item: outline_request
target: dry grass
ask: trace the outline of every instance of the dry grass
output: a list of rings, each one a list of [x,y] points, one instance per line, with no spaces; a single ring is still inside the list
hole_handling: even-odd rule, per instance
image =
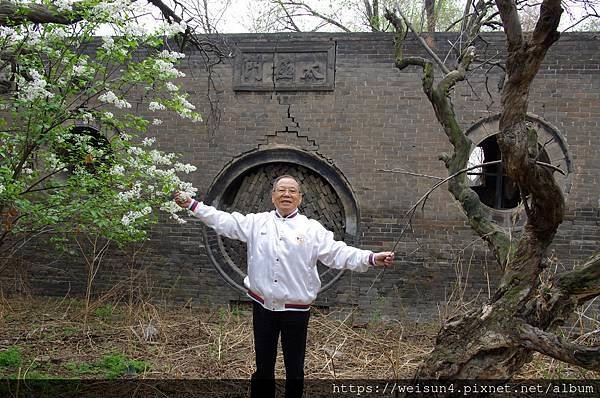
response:
[[[94,364],[108,354],[121,354],[133,360],[141,360],[151,364],[150,369],[140,377],[159,379],[213,378],[218,379],[247,379],[253,371],[254,361],[250,308],[224,308],[212,310],[187,306],[176,309],[161,308],[148,303],[138,303],[134,305],[98,305],[88,320],[87,330],[83,330],[82,313],[84,306],[82,300],[34,298],[4,300],[0,302],[0,352],[15,345],[21,348],[23,359],[18,374],[23,375],[33,371],[49,377],[70,377],[87,378],[102,377],[97,374],[74,371],[74,367],[84,364]],[[314,309],[310,321],[306,365],[306,377],[312,379],[395,379],[410,378],[418,365],[432,347],[437,325],[413,325],[399,322],[359,325],[353,323],[352,313],[322,313]],[[599,374],[546,359],[539,356],[522,371],[521,377],[534,378],[554,377],[597,378]],[[280,351],[276,373],[280,377],[284,377],[283,362]],[[18,371],[0,367],[0,376],[10,376]]]

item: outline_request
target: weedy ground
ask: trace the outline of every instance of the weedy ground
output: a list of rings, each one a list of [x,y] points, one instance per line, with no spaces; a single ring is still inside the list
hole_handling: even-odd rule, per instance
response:
[[[98,302],[93,305],[86,316],[84,301],[72,298],[13,297],[0,299],[0,378],[39,379],[54,378],[93,379],[139,378],[166,379],[206,378],[223,379],[248,379],[253,371],[254,357],[250,307],[227,307],[212,309],[194,306],[162,307],[145,302],[131,304]],[[409,322],[375,320],[366,324],[357,324],[352,312],[322,312],[313,308],[310,322],[306,362],[306,377],[313,379],[408,379],[432,347],[439,323],[417,324]],[[536,355],[534,360],[521,371],[519,378],[600,378],[600,374]],[[277,377],[284,377],[283,362],[280,351],[276,371]]]

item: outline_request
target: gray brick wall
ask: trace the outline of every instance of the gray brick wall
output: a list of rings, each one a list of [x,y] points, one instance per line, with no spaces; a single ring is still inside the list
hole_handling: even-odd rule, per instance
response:
[[[331,91],[279,92],[233,91],[233,59],[214,68],[215,91],[213,95],[223,116],[215,130],[173,118],[149,133],[157,136],[160,149],[183,153],[183,160],[199,167],[191,181],[203,192],[207,192],[218,174],[243,154],[282,144],[310,152],[335,166],[349,182],[360,209],[360,247],[376,250],[391,249],[404,227],[403,214],[432,186],[432,180],[409,175],[386,173],[377,169],[401,168],[416,173],[439,176],[447,175],[438,155],[451,149],[421,88],[420,73],[414,68],[399,72],[393,65],[393,47],[391,34],[324,34],[225,35],[230,46],[269,46],[301,40],[335,44],[335,89]],[[430,197],[423,212],[417,212],[411,228],[405,231],[397,248],[398,260],[392,270],[345,274],[335,286],[321,295],[316,304],[333,308],[356,308],[363,319],[381,316],[425,320],[437,317],[458,280],[469,298],[485,299],[499,276],[493,259],[476,235],[472,234],[459,208],[445,189],[439,189]],[[565,34],[550,51],[531,90],[530,111],[558,128],[567,143],[573,162],[572,186],[567,197],[567,214],[552,248],[559,260],[558,269],[569,269],[600,247],[600,218],[599,193],[600,173],[598,129],[600,125],[600,59],[597,34]],[[94,284],[98,291],[105,291],[130,275],[138,275],[130,290],[166,301],[218,305],[247,299],[224,283],[207,257],[199,222],[178,226],[166,220],[152,228],[151,239],[140,248],[133,263],[131,253],[112,250]],[[58,256],[50,250],[23,255],[19,273],[6,275],[5,286],[16,286],[24,280],[34,292],[50,294],[83,294],[85,283],[83,265],[76,257]],[[481,70],[472,73],[470,82],[457,85],[452,102],[463,128],[499,112],[499,92],[485,90],[486,79]],[[208,115],[207,76],[198,53],[190,52],[182,67],[187,76],[182,81],[200,111]],[[489,55],[503,52],[503,36],[489,33],[480,52]],[[410,55],[423,52],[413,39],[408,41],[405,52]],[[440,53],[446,54],[448,34],[437,35]],[[490,87],[496,87],[501,75],[496,71],[490,75]]]

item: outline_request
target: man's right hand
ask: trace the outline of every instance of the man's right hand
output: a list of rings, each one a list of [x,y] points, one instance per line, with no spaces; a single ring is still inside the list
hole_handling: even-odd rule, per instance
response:
[[[192,198],[187,194],[179,191],[175,193],[174,198],[175,202],[181,207],[185,209],[189,207],[192,202]]]

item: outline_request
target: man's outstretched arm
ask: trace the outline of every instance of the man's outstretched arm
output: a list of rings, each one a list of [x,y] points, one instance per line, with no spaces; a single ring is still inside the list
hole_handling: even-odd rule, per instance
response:
[[[329,267],[337,269],[349,269],[354,271],[363,272],[367,271],[371,267],[387,267],[392,265],[394,258],[394,253],[389,251],[374,253],[368,250],[364,250],[347,245],[345,242],[335,240],[332,232],[325,229],[322,225],[318,224],[318,231],[316,236],[316,240],[319,244],[318,260]]]
[[[253,227],[253,215],[243,215],[236,212],[230,213],[219,210],[214,207],[206,205],[201,202],[191,198],[187,194],[177,191],[174,195],[174,200],[180,207],[190,210],[194,216],[198,218],[209,227],[213,229],[220,235],[230,238],[247,242]]]

